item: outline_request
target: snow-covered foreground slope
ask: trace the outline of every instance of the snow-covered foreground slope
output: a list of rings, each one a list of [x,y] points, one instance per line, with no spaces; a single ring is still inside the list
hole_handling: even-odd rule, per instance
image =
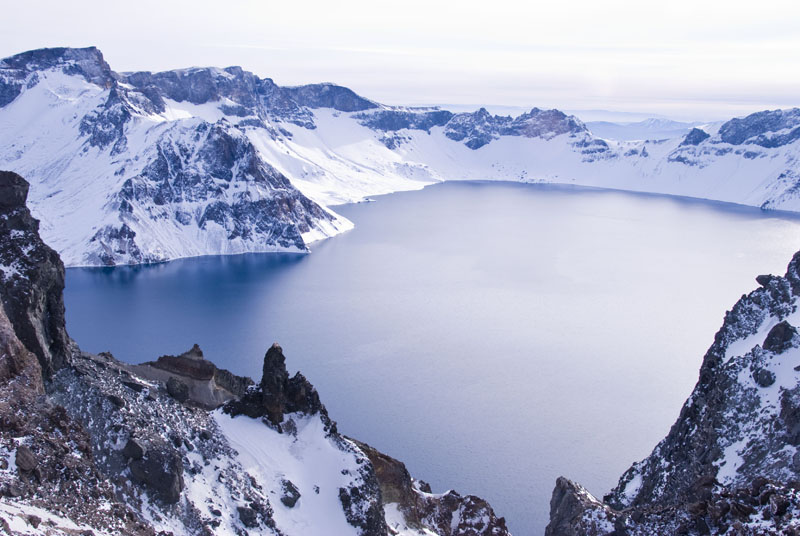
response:
[[[326,207],[395,191],[413,189],[443,180],[501,180],[560,183],[688,196],[800,212],[797,159],[800,154],[800,110],[763,112],[722,124],[693,129],[684,136],[658,141],[616,141],[595,136],[581,121],[556,110],[534,109],[515,118],[491,115],[485,110],[455,114],[445,110],[390,107],[362,98],[346,88],[328,84],[286,88],[237,68],[196,68],[158,73],[114,73],[95,48],[83,49],[45,49],[23,53],[0,61],[0,166],[23,174],[32,182],[31,208],[42,221],[42,233],[70,265],[154,262],[186,256],[252,251],[305,250],[309,242],[334,235],[353,226]]]
[[[291,508],[280,502],[276,502],[273,515],[276,523],[284,532],[309,535],[346,534],[355,533],[355,529],[346,519],[339,497],[339,489],[353,487],[354,475],[358,475],[359,464],[363,464],[364,460],[358,458],[355,446],[350,452],[340,444],[335,444],[332,438],[326,435],[324,422],[317,416],[292,419],[293,434],[282,434],[265,426],[261,421],[244,416],[234,418],[217,411],[215,419],[237,453],[237,459],[246,472],[271,489],[281,489],[283,481],[291,481],[298,491],[300,498]]]

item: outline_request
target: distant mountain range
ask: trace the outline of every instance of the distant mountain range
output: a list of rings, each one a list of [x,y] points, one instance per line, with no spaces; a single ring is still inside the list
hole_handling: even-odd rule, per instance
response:
[[[157,73],[116,73],[96,48],[56,48],[26,52],[0,61],[0,167],[21,173],[31,181],[30,203],[46,241],[58,250],[67,265],[106,265],[154,262],[189,256],[252,251],[305,251],[310,243],[353,227],[329,206],[446,180],[504,180],[571,184],[698,197],[773,209],[800,211],[798,148],[800,109],[766,111],[718,124],[698,125],[650,120],[626,126],[583,122],[558,110],[533,109],[516,117],[494,115],[483,109],[465,114],[440,109],[384,106],[331,83],[286,88],[238,68],[193,68]]]
[[[588,129],[595,135],[603,138],[623,141],[669,139],[685,136],[692,128],[697,127],[709,129],[718,128],[720,124],[710,124],[704,127],[702,122],[682,122],[657,118],[649,118],[644,120],[635,122],[623,122],[593,121],[585,123]]]

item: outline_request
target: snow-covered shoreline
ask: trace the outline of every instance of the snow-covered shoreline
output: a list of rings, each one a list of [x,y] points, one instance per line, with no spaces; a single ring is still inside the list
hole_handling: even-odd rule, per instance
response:
[[[800,109],[761,112],[720,124],[699,125],[685,135],[661,140],[623,141],[600,138],[578,119],[556,110],[534,109],[515,118],[492,115],[484,109],[469,113],[384,106],[358,96],[349,89],[326,83],[287,89],[238,68],[197,68],[159,73],[114,73],[96,48],[36,50],[0,61],[0,87],[6,101],[0,108],[0,167],[24,174],[31,183],[30,205],[46,241],[59,252],[67,266],[142,264],[202,255],[276,251],[307,251],[308,244],[352,229],[353,224],[338,215],[332,207],[394,192],[413,190],[444,181],[470,180],[557,184],[686,197],[800,213]]]

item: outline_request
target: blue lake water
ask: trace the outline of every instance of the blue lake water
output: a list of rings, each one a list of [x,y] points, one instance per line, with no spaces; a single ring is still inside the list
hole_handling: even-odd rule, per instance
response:
[[[436,492],[451,488],[487,498],[516,535],[544,533],[555,478],[564,474],[602,496],[633,461],[643,458],[668,431],[695,382],[702,357],[728,310],[743,292],[753,289],[759,273],[783,273],[791,255],[800,248],[800,219],[732,205],[628,193],[502,183],[451,183],[377,198],[376,202],[336,207],[357,225],[354,231],[314,245],[312,254],[255,254],[184,259],[154,266],[67,270],[66,298],[68,331],[86,351],[109,351],[124,361],[139,362],[184,351],[196,342],[218,366],[259,379],[264,351],[275,340],[283,346],[291,370],[301,370],[314,383],[340,430],[404,461],[415,476],[430,482]]]

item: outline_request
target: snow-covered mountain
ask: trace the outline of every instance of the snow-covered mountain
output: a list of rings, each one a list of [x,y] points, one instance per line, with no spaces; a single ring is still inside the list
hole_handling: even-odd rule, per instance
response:
[[[153,536],[167,534],[179,535],[372,536],[508,536],[505,523],[484,500],[450,491],[435,495],[426,483],[413,479],[402,463],[339,433],[313,385],[301,374],[288,375],[282,348],[276,344],[267,350],[259,384],[215,367],[196,346],[186,353],[138,365],[124,364],[109,354],[85,354],[67,335],[64,324],[64,267],[57,254],[38,237],[38,223],[24,205],[29,185],[15,173],[0,172],[0,526],[6,535],[88,534]]]
[[[350,224],[301,194],[286,177],[267,162],[251,142],[242,123],[251,121],[270,129],[270,116],[307,124],[309,114],[290,99],[290,95],[304,102],[340,103],[341,96],[325,86],[315,89],[310,96],[299,90],[270,92],[275,85],[238,70],[201,69],[154,75],[139,73],[124,77],[112,72],[97,49],[48,49],[13,56],[0,63],[0,102],[3,106],[0,133],[4,166],[32,176],[32,207],[42,222],[42,233],[64,257],[68,265],[138,263],[213,253],[307,249],[305,243],[350,228]],[[237,120],[238,127],[227,119],[225,113]]]
[[[23,53],[0,61],[0,167],[20,172],[31,180],[31,208],[42,221],[42,233],[69,265],[149,262],[202,254],[276,250],[305,250],[308,243],[352,227],[328,207],[394,191],[414,189],[443,180],[501,180],[559,183],[696,197],[799,212],[798,169],[800,114],[797,109],[769,111],[691,130],[686,135],[665,140],[619,141],[596,136],[580,120],[556,110],[533,109],[516,117],[492,115],[484,109],[466,114],[431,108],[405,108],[380,105],[333,83],[284,88],[239,68],[195,68],[157,73],[115,73],[95,48],[82,49],[45,49]]]
[[[756,278],[761,287],[743,296],[725,316],[724,322],[703,360],[697,384],[665,439],[656,446],[651,455],[625,472],[614,490],[600,500],[578,485],[561,477],[553,494],[548,536],[597,536],[612,533],[634,535],[671,534],[797,534],[800,529],[800,334],[800,251],[790,261],[785,276],[761,275]],[[723,135],[751,139],[750,132],[737,133],[735,122]],[[761,120],[775,120],[774,114],[766,114]]]

